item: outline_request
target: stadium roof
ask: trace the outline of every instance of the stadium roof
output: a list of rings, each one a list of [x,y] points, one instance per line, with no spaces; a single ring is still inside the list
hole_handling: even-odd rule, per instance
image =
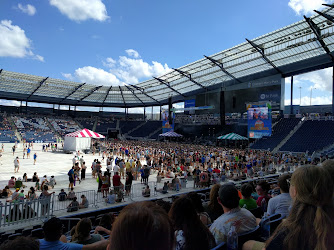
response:
[[[173,102],[183,101],[192,95],[272,75],[280,74],[284,77],[295,75],[332,66],[334,65],[334,10],[332,4],[322,12],[318,12],[310,18],[305,17],[300,21],[272,32],[251,40],[246,39],[244,43],[210,56],[205,55],[202,59],[173,70],[166,74],[134,85],[110,86],[97,85],[69,81],[0,70],[0,98],[20,101],[79,106],[115,107],[136,107],[164,105],[168,103],[168,98],[172,97]]]

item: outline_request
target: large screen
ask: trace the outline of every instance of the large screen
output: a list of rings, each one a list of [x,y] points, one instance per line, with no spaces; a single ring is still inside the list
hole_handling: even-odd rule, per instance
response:
[[[248,137],[251,138],[260,138],[264,136],[271,136],[272,130],[271,109],[270,105],[247,105],[248,123]]]

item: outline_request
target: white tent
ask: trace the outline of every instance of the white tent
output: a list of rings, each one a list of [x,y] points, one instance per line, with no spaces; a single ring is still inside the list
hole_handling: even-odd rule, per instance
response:
[[[64,148],[65,151],[76,151],[81,150],[90,149],[91,143],[91,138],[106,138],[102,135],[87,129],[84,129],[65,135]]]

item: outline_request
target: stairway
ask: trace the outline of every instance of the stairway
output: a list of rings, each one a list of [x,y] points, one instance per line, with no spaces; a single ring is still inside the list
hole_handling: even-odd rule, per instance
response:
[[[159,128],[153,132],[148,135],[147,137],[148,139],[153,135],[159,131],[163,132],[162,131],[162,128],[161,127]]]
[[[136,127],[131,130],[130,130],[124,135],[127,136],[133,132],[134,131],[138,129],[143,126],[143,125],[147,123],[147,121],[144,122],[140,124]]]
[[[304,117],[294,128],[295,129],[291,130],[289,134],[272,150],[272,154],[273,152],[274,154],[278,152],[281,147],[289,140],[302,125],[304,121]]]
[[[92,131],[95,131],[97,126],[98,121],[98,117],[95,117],[95,121],[93,126]]]
[[[7,115],[5,116],[7,120],[11,126],[13,131],[14,131],[15,135],[20,142],[22,142],[23,139],[22,136],[18,130],[16,125],[12,118],[10,117],[12,116],[7,116]]]
[[[83,125],[76,119],[73,118],[73,119],[78,125],[81,129],[84,129]]]
[[[47,118],[48,117],[44,117],[44,120],[48,126],[58,138],[60,138],[65,139],[63,138],[62,137],[50,122]]]

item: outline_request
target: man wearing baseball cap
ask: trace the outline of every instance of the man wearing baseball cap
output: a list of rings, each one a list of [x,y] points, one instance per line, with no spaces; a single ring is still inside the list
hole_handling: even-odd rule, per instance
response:
[[[226,237],[232,226],[235,226],[237,233],[241,233],[249,231],[253,229],[257,226],[256,219],[253,214],[246,209],[239,207],[239,199],[238,191],[234,185],[225,184],[220,187],[219,191],[218,202],[222,207],[225,213],[218,218],[217,218],[211,226],[210,230],[216,241],[216,245],[222,242],[226,242]]]

